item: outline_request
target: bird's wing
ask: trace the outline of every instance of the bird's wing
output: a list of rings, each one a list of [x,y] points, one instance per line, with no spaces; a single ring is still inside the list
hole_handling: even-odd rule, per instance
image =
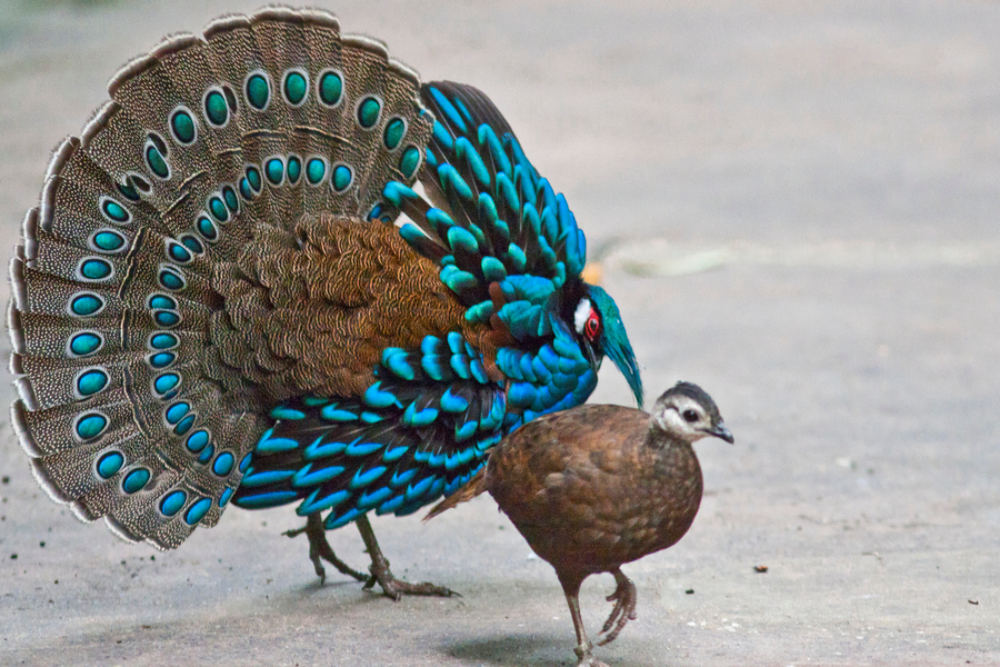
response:
[[[330,510],[324,525],[330,529],[344,525],[365,512],[409,514],[441,496],[453,493],[485,464],[487,450],[499,441],[507,399],[502,385],[489,379],[481,355],[455,333],[442,338],[427,336],[419,351],[387,348],[376,371],[377,380],[361,397],[333,398],[299,397],[275,409],[270,415],[279,421],[261,438],[234,502],[245,508],[269,507],[302,500],[297,510],[300,516]]]
[[[426,157],[418,177],[433,205],[403,184],[390,183],[383,194],[410,219],[401,226],[401,234],[416,250],[440,263],[440,277],[466,309],[467,321],[487,325],[509,337],[497,345],[496,366],[510,380],[508,429],[539,415],[583,402],[596,385],[596,373],[571,328],[572,311],[584,291],[580,276],[586,257],[586,240],[562,194],[557,194],[531,164],[503,116],[485,94],[470,86],[448,82],[434,82],[422,85],[421,98],[436,117]]]

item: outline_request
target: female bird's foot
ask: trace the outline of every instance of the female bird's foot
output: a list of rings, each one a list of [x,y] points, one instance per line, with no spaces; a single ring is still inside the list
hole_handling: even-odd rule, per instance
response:
[[[362,515],[355,521],[367,549],[372,562],[370,568],[371,576],[366,578],[365,589],[372,588],[377,581],[386,596],[396,601],[400,600],[403,595],[415,595],[449,597],[455,596],[461,597],[458,593],[450,589],[427,582],[411,583],[396,579],[391,572],[388,560],[384,556],[378,544],[366,515]]]
[[[613,573],[618,584],[615,592],[608,596],[607,600],[616,602],[612,612],[602,628],[602,632],[597,639],[596,645],[600,646],[612,642],[626,625],[628,621],[636,619],[637,591],[634,583],[623,574],[620,569],[616,569]]]
[[[325,569],[322,564],[322,560],[326,560],[337,568],[342,573],[362,582],[368,582],[369,576],[352,568],[338,558],[326,540],[325,531],[322,520],[319,514],[313,514],[308,516],[306,525],[302,528],[285,531],[284,535],[293,538],[303,533],[307,535],[310,545],[310,558],[314,565],[315,571],[321,582],[321,586],[325,581]]]
[[[593,644],[589,641],[573,649],[578,658],[577,667],[610,667],[605,663],[598,660],[592,653]]]

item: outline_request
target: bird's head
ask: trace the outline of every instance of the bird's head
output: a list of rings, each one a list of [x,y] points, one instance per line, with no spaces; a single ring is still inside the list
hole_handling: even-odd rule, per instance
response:
[[[692,443],[706,436],[714,436],[732,444],[734,439],[724,422],[714,401],[706,392],[696,385],[685,382],[680,382],[672,388],[666,391],[657,401],[652,412],[651,423],[653,428],[659,429],[676,438]]]
[[[608,356],[623,374],[627,381],[640,408],[643,404],[643,387],[637,363],[617,306],[614,301],[602,288],[584,283],[585,291],[575,308],[573,316],[573,325],[576,332],[583,342],[584,347],[595,369],[599,368],[603,356]]]

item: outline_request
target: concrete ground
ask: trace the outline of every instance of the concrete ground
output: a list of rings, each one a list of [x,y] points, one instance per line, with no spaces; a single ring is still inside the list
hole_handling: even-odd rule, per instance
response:
[[[738,443],[700,442],[707,494],[692,530],[676,547],[625,567],[639,588],[639,618],[598,655],[613,665],[1000,665],[1000,74],[1000,4],[992,0],[816,0],[476,3],[345,0],[332,6],[347,29],[376,35],[427,78],[449,78],[479,85],[502,107],[538,168],[567,196],[603,265],[605,286],[618,300],[652,395],[681,379],[697,381],[714,395]],[[5,419],[0,442],[0,665],[571,665],[574,633],[552,568],[536,558],[487,496],[424,526],[417,517],[373,521],[396,573],[449,585],[465,597],[390,602],[336,576],[318,587],[303,542],[279,535],[299,523],[291,509],[227,512],[219,528],[198,531],[181,549],[167,553],[118,541],[103,525],[82,525],[39,490]],[[242,0],[157,3],[5,1],[0,7],[0,210],[6,254],[15,242],[22,213],[35,203],[51,148],[67,134],[78,133],[117,67],[170,32],[197,29],[216,13],[255,8]],[[593,631],[609,611],[610,576],[588,580],[581,604]],[[609,363],[593,400],[628,404],[627,386]],[[336,550],[359,567],[366,561],[356,531],[347,527],[330,535]]]

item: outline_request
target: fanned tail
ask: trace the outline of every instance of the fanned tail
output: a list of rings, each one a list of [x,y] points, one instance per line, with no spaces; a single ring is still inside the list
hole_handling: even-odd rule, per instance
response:
[[[237,368],[221,361],[212,330],[238,335],[225,310],[218,281],[251,280],[237,265],[242,247],[266,231],[294,246],[293,226],[305,215],[327,212],[347,218],[391,221],[396,211],[381,195],[386,181],[414,182],[432,122],[421,114],[415,73],[388,59],[384,46],[368,38],[341,36],[337,18],[322,12],[269,8],[250,17],[232,16],[211,22],[202,36],[182,35],[167,39],[148,54],[126,65],[109,83],[110,98],[81,133],[59,146],[49,167],[39,206],[25,218],[23,241],[10,267],[14,298],[8,319],[20,398],[12,407],[12,420],[42,487],[86,521],[103,517],[119,535],[169,549],[178,545],[199,525],[215,525],[247,470],[254,446],[271,422],[272,399]]]

